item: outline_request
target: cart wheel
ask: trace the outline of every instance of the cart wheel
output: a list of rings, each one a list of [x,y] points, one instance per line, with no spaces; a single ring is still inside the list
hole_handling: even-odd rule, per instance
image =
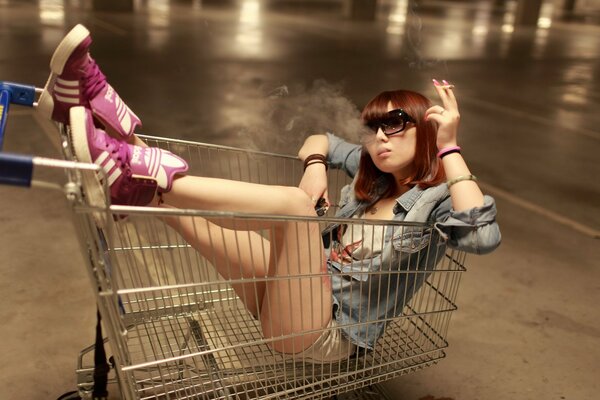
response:
[[[68,392],[60,396],[57,400],[82,400],[78,393],[78,391],[70,391],[72,392]]]

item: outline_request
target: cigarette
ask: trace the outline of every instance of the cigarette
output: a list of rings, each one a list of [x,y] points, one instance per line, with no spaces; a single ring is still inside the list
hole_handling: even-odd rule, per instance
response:
[[[445,85],[439,86],[443,89],[453,89],[455,86],[451,84],[452,85]]]

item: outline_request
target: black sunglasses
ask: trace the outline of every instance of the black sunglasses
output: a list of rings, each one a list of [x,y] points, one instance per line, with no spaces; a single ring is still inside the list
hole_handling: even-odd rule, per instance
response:
[[[401,132],[404,130],[409,122],[416,123],[414,119],[402,109],[395,109],[387,113],[382,117],[366,122],[365,125],[371,129],[376,134],[380,127],[384,134],[388,136]]]

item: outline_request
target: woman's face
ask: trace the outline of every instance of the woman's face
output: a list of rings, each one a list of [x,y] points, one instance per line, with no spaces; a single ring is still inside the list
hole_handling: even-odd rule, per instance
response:
[[[397,180],[404,178],[410,174],[416,151],[416,128],[414,124],[409,122],[403,131],[388,136],[384,134],[380,127],[376,133],[373,132],[366,134],[364,144],[376,167],[383,172],[393,174]],[[398,108],[388,102],[388,112]]]

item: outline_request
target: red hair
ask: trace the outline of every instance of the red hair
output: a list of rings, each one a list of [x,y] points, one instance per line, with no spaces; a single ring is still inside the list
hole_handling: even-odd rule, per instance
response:
[[[418,93],[406,90],[384,91],[373,98],[363,109],[361,117],[364,123],[380,118],[386,115],[388,111],[388,104],[391,103],[394,109],[401,108],[416,121],[416,150],[410,174],[398,185],[418,186],[425,188],[435,186],[445,181],[445,174],[442,164],[436,155],[437,151],[436,139],[437,133],[437,128],[433,121],[425,121],[425,112],[432,105],[429,99]],[[375,165],[367,151],[363,147],[355,189],[355,195],[359,200],[368,201],[376,200],[375,186],[380,177],[384,177],[385,186],[382,197],[388,197],[393,195],[397,188],[397,184],[392,174],[382,172]]]

